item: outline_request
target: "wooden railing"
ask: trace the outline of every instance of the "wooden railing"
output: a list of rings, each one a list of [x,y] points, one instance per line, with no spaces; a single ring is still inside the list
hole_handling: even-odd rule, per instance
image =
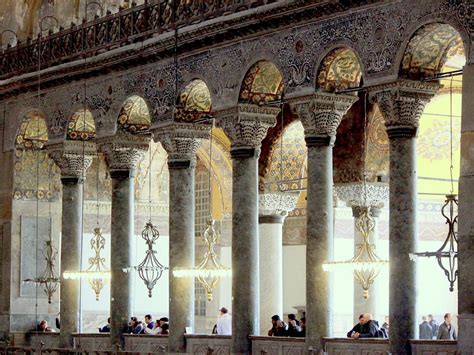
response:
[[[176,28],[198,23],[206,20],[234,13],[275,2],[276,0],[172,0],[145,0],[144,4],[121,10],[113,15],[109,11],[106,16],[98,18],[88,22],[84,21],[78,25],[72,24],[69,29],[60,28],[55,34],[51,31],[45,36],[39,35],[37,39],[19,43],[14,47],[10,47],[0,53],[0,78],[4,79],[16,75],[91,56],[135,42],[141,41]]]

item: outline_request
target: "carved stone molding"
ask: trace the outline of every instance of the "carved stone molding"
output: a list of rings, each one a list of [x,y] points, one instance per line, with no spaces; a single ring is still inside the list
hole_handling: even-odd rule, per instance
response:
[[[111,172],[116,171],[134,171],[138,162],[142,159],[145,153],[149,148],[149,144],[151,136],[147,134],[145,135],[134,135],[118,131],[115,136],[101,138],[97,139],[97,143],[100,149],[105,156],[108,165]]]
[[[338,198],[346,203],[348,207],[371,207],[382,208],[389,198],[389,187],[387,183],[378,183],[368,182],[364,184],[363,182],[352,183],[336,184],[334,190]]]
[[[196,153],[202,139],[209,139],[210,135],[210,126],[201,124],[171,122],[155,127],[153,131],[155,141],[160,142],[168,154],[168,166],[171,168],[184,168],[192,166],[195,166]]]
[[[369,89],[369,96],[371,100],[377,103],[384,118],[389,138],[404,137],[412,137],[416,136],[420,118],[426,105],[440,88],[440,84],[435,82],[426,82],[407,80],[402,79],[392,83],[374,86]]]
[[[236,150],[247,149],[259,150],[262,141],[266,136],[268,128],[273,127],[276,122],[276,117],[280,110],[279,108],[271,107],[263,107],[252,104],[238,104],[238,106],[218,113],[218,124],[230,138],[232,143],[231,152]]]
[[[296,204],[299,197],[299,193],[292,193],[287,192],[283,193],[264,193],[259,195],[259,216],[269,216],[274,215],[285,216],[296,207]]]
[[[305,130],[305,137],[307,142],[313,138],[320,137],[332,144],[336,135],[336,131],[343,117],[354,103],[358,100],[357,96],[319,92],[314,94],[294,99],[290,103],[294,110],[299,115]]]
[[[60,169],[62,178],[77,178],[82,180],[85,176],[87,170],[90,166],[94,157],[97,155],[95,143],[83,141],[72,141],[66,140],[61,143],[53,144],[47,146],[48,154]]]

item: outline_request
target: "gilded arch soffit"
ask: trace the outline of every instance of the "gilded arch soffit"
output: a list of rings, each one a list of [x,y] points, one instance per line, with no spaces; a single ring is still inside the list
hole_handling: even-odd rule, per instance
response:
[[[245,77],[242,86],[239,97],[239,101],[261,105],[280,98],[283,91],[283,78],[278,68],[272,63],[264,60],[258,62],[250,68]]]
[[[441,72],[448,58],[459,56],[465,56],[463,42],[458,31],[448,24],[436,23],[430,23],[419,28],[410,40],[406,48],[402,61],[400,69],[400,75],[404,77],[416,79],[422,77],[426,77],[435,75]]]
[[[141,97],[134,95],[127,99],[121,108],[118,120],[119,127],[127,132],[134,133],[148,130],[151,124],[150,116],[147,104]]]
[[[178,99],[178,106],[175,119],[181,122],[192,122],[210,114],[211,110],[211,97],[210,92],[205,82],[199,79],[195,79],[184,88]]]
[[[361,66],[355,53],[351,49],[345,48],[339,48],[330,52],[323,60],[321,64],[317,78],[317,88],[326,92],[333,92],[337,90],[343,90],[359,86],[362,77]]]
[[[95,123],[92,114],[89,110],[85,109],[80,109],[74,113],[68,123],[67,130],[67,139],[74,140],[82,140],[86,141],[95,138],[96,134]]]
[[[48,130],[46,122],[42,115],[37,111],[29,111],[25,116],[21,124],[15,141],[16,145],[16,148],[29,149],[41,149],[48,140]]]

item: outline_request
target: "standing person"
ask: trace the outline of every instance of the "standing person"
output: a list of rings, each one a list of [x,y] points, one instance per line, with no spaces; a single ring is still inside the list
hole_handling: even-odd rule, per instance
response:
[[[428,314],[427,319],[431,327],[433,332],[432,335],[432,339],[436,339],[438,334],[439,325],[437,321],[434,319],[432,314]]]
[[[232,318],[225,307],[221,307],[219,310],[220,314],[217,320],[217,324],[216,331],[218,335],[232,335]]]
[[[384,317],[384,322],[381,328],[385,329],[385,331],[388,337],[389,335],[389,317],[387,316]]]
[[[154,327],[154,322],[152,320],[152,316],[150,314],[146,314],[144,319],[145,319],[146,328],[151,329],[155,328]]]
[[[271,317],[272,324],[272,328],[268,331],[268,336],[287,336],[287,325],[282,321],[278,315],[275,315]]]
[[[297,337],[301,331],[300,323],[296,318],[295,314],[289,314],[288,317],[288,325],[287,336],[293,337]]]
[[[455,340],[457,339],[456,332],[454,328],[451,323],[452,317],[450,313],[446,313],[444,316],[444,321],[439,327],[437,337],[438,340]]]
[[[419,325],[419,339],[432,339],[433,330],[428,321],[426,316],[422,316],[422,321]]]

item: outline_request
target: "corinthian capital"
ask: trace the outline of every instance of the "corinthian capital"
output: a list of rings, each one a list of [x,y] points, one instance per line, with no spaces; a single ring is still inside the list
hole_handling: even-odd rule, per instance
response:
[[[259,212],[260,220],[265,222],[270,220],[270,218],[264,218],[268,216],[275,217],[282,217],[281,222],[285,216],[296,207],[296,204],[299,197],[299,193],[283,192],[276,192],[274,193],[264,193],[259,195]]]
[[[244,149],[251,150],[259,150],[262,141],[266,136],[268,128],[273,127],[276,122],[276,117],[280,110],[279,108],[269,107],[263,107],[252,104],[239,104],[237,107],[227,110],[219,112],[217,116],[219,126],[222,127],[231,140],[232,144],[231,152]]]
[[[95,143],[82,141],[69,141],[67,140],[60,143],[49,145],[47,147],[48,154],[60,169],[62,178],[73,178],[82,180],[87,170],[91,164],[94,156],[96,156],[96,148]]]
[[[210,136],[210,125],[171,122],[154,128],[153,131],[155,141],[159,141],[168,154],[168,166],[171,168],[183,168],[192,167],[195,165],[196,153],[202,139],[208,139]]]
[[[100,149],[104,154],[111,173],[116,172],[125,172],[129,173],[134,171],[138,162],[142,159],[146,151],[149,149],[150,135],[134,135],[118,131],[115,136],[105,137],[97,139],[97,143]]]
[[[358,98],[357,96],[319,92],[312,95],[302,97],[294,99],[291,104],[295,112],[299,115],[305,130],[305,138],[308,145],[317,144],[332,144],[335,139],[337,129],[343,117]]]
[[[430,82],[424,82],[408,80],[400,80],[395,82],[371,87],[369,92],[371,100],[377,103],[384,118],[389,138],[404,137],[412,137],[416,136],[419,120],[427,103],[428,103],[440,87],[440,83]]]

